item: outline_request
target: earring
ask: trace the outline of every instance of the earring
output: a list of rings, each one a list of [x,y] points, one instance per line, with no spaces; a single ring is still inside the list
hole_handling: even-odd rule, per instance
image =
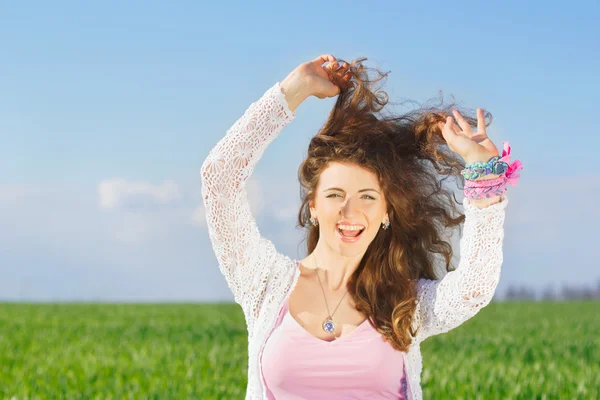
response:
[[[389,220],[385,220],[387,221],[384,223],[382,223],[382,226],[384,230],[387,230],[390,224]]]
[[[310,220],[311,224],[315,226],[318,226],[318,220],[314,218],[311,215]]]

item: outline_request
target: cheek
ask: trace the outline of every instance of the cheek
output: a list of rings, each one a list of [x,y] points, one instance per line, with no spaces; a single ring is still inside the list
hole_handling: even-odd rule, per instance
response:
[[[325,221],[329,223],[335,224],[339,220],[340,214],[339,207],[337,207],[333,205],[327,205],[329,206],[322,207],[319,213],[320,217]]]

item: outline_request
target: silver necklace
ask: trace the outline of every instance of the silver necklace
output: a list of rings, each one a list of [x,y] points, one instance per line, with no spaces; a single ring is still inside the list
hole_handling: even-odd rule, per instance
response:
[[[316,259],[313,251],[313,258],[315,261],[316,271],[319,281],[324,297],[328,313],[328,317],[324,320],[322,326],[324,331],[331,333],[335,332],[336,325],[334,321],[332,316],[335,312],[341,303],[347,293],[347,290],[346,292],[338,304],[333,313],[330,313],[328,305],[323,286],[320,279],[318,272],[318,266],[316,262]]]

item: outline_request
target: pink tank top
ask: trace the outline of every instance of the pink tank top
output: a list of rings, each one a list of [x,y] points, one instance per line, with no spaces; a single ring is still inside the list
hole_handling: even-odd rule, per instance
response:
[[[268,399],[273,400],[326,399],[330,400],[365,399],[370,398],[404,400],[408,400],[404,361],[404,353],[394,349],[366,320],[351,332],[331,342],[317,338],[302,327],[290,314],[287,298],[281,309],[275,326],[266,341],[260,358]]]

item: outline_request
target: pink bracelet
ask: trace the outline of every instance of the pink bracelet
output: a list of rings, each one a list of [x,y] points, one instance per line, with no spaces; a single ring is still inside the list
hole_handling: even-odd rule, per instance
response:
[[[466,180],[464,192],[466,198],[467,197],[473,199],[479,199],[502,195],[506,192],[507,180],[504,174],[497,178],[486,180]]]
[[[479,179],[473,180],[466,180],[464,192],[465,196],[472,199],[477,199],[488,198],[494,196],[501,196],[506,192],[507,184],[509,183],[515,187],[521,174],[517,172],[523,169],[523,165],[520,160],[515,160],[511,165],[510,160],[510,147],[509,142],[504,142],[504,147],[502,157],[497,161],[502,161],[507,163],[508,167],[505,173],[494,179],[484,180]]]

